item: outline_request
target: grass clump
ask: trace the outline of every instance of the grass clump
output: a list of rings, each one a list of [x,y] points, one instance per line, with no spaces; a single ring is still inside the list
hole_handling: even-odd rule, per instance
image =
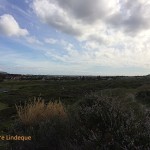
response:
[[[18,119],[11,128],[10,131],[10,135],[22,135],[31,136],[33,140],[24,142],[22,141],[9,141],[10,143],[10,148],[14,150],[20,149],[21,150],[27,150],[25,149],[32,150],[38,150],[42,149],[47,150],[51,147],[51,150],[56,150],[61,149],[62,145],[67,138],[68,138],[69,134],[69,127],[67,111],[61,102],[53,102],[45,103],[43,99],[39,98],[34,98],[34,100],[27,103],[23,106],[22,105],[16,106],[18,117]]]
[[[38,123],[42,121],[48,120],[54,117],[66,118],[67,116],[66,112],[64,107],[60,101],[58,102],[50,102],[46,104],[45,103],[41,98],[34,98],[34,101],[27,103],[26,102],[24,106],[21,105],[17,106],[16,104],[17,113],[20,120],[24,125],[30,125]]]

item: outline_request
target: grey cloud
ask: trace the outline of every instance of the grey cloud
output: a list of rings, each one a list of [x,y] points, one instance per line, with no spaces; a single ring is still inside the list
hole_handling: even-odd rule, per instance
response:
[[[106,15],[107,7],[106,9],[105,4],[103,0],[93,0],[95,1],[89,0],[84,0],[80,1],[74,0],[57,0],[58,3],[60,7],[62,7],[69,12],[75,17],[78,19],[80,19],[84,22],[92,23],[93,22],[97,21],[97,20],[102,18]]]
[[[54,27],[60,31],[61,31],[65,33],[77,36],[80,36],[82,34],[82,30],[81,30],[79,25],[78,24],[71,15],[67,12],[66,11],[63,7],[61,7],[56,3],[57,1],[43,0],[34,0],[34,1],[32,6],[33,10],[40,19],[44,22]]]
[[[61,31],[72,35],[79,36],[84,33],[83,32],[84,26],[89,25],[91,25],[102,19],[111,12],[109,8],[106,4],[105,0],[95,0],[94,2],[90,0],[81,0],[83,1],[77,0],[51,0],[33,0],[33,4],[32,6],[33,10],[36,14],[43,22],[47,23],[51,26],[52,26]]]
[[[72,15],[78,19],[80,19],[84,22],[82,23],[89,23],[91,24],[98,20],[101,20],[108,24],[112,25],[114,28],[118,28],[122,29],[125,33],[130,34],[136,34],[143,30],[148,29],[150,25],[149,19],[150,21],[150,16],[147,18],[144,13],[145,13],[145,4],[140,2],[140,0],[129,0],[120,2],[121,7],[119,11],[109,16],[109,12],[110,13],[106,3],[102,0],[97,0],[93,1],[89,0],[84,0],[80,1],[74,0],[67,1],[69,0],[57,0],[57,4],[58,3],[60,7],[62,7],[66,10],[70,12]],[[150,10],[150,6],[148,5],[149,8]]]
[[[144,30],[149,29],[150,23],[150,4],[145,5],[144,0],[114,0],[107,2],[104,0],[93,0],[95,1],[89,0],[33,0],[33,4],[32,7],[37,16],[44,22],[48,24],[65,33],[73,35],[78,37],[83,35],[85,31],[83,31],[85,27],[90,28],[94,28],[96,25],[96,27],[102,22],[105,26],[109,26],[109,28],[114,30],[114,29],[122,31],[128,35],[133,35],[137,34],[141,31]]]
[[[82,32],[79,28],[76,28],[71,25],[68,26],[68,23],[63,20],[63,19],[62,17],[62,21],[60,17],[59,21],[57,21],[50,18],[52,17],[48,18],[46,19],[48,19],[47,22],[48,24],[56,28],[62,32],[67,33],[65,34],[70,34],[75,36],[79,36],[83,33]]]
[[[106,42],[104,38],[105,37],[94,35],[90,35],[88,38],[89,41],[97,42],[96,43],[101,45],[102,43],[102,45],[105,44],[106,44]]]
[[[130,33],[137,33],[141,31],[149,28],[149,24],[150,25],[148,20],[146,20],[140,16],[136,15],[137,16],[133,16],[129,18],[129,19],[124,21],[123,23],[124,29],[125,27],[124,31]]]
[[[118,13],[113,14],[107,18],[106,17],[106,21],[109,25],[110,23],[114,28],[119,29],[119,28],[123,30],[126,33],[131,35],[135,35],[139,33],[140,31],[145,30],[150,28],[150,15],[146,15],[149,13],[150,13],[150,5],[147,5],[147,9],[145,9],[145,5],[139,1],[128,0],[127,2],[122,4],[121,9],[122,7],[121,11],[117,12]]]

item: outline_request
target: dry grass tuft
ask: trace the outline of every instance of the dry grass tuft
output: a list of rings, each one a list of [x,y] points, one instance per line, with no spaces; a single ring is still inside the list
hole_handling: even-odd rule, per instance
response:
[[[67,116],[67,114],[64,107],[60,101],[58,102],[50,102],[47,104],[45,104],[44,100],[43,100],[40,98],[34,98],[34,101],[29,103],[27,103],[23,106],[19,105],[20,106],[16,106],[17,111],[20,121],[25,125],[30,125],[39,123],[39,122],[47,120],[55,117],[59,117],[61,119],[65,119]]]

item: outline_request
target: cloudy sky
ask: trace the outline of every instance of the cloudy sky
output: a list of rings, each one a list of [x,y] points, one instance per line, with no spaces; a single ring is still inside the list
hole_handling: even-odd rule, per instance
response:
[[[144,75],[150,73],[150,0],[112,0],[108,1],[104,0],[27,0],[0,0],[0,71],[5,71],[11,73],[36,74],[69,75]]]

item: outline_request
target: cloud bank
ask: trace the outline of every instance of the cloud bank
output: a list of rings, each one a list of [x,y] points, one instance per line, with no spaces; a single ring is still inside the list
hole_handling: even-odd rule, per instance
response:
[[[77,62],[83,64],[88,63],[92,65],[121,66],[137,66],[149,68],[150,66],[149,58],[150,58],[150,18],[150,2],[146,0],[113,0],[109,1],[103,0],[97,0],[93,1],[89,0],[39,0],[33,0],[32,7],[34,12],[37,16],[42,22],[54,27],[59,31],[71,35],[77,39],[78,41],[83,42],[82,47],[83,51],[78,50],[74,48],[70,48],[66,55],[61,55],[61,60],[68,62]]]
[[[57,29],[70,34],[76,35],[80,35],[85,34],[85,31],[93,32],[91,28],[101,29],[107,30],[102,26],[107,26],[106,28],[118,29],[118,28],[122,31],[128,34],[129,33],[137,34],[142,31],[145,30],[149,29],[150,23],[150,4],[148,1],[144,0],[112,0],[108,2],[104,0],[95,0],[94,2],[90,0],[81,0],[83,1],[75,0],[33,0],[33,4],[32,7],[37,16],[44,22],[48,24],[57,28]]]

